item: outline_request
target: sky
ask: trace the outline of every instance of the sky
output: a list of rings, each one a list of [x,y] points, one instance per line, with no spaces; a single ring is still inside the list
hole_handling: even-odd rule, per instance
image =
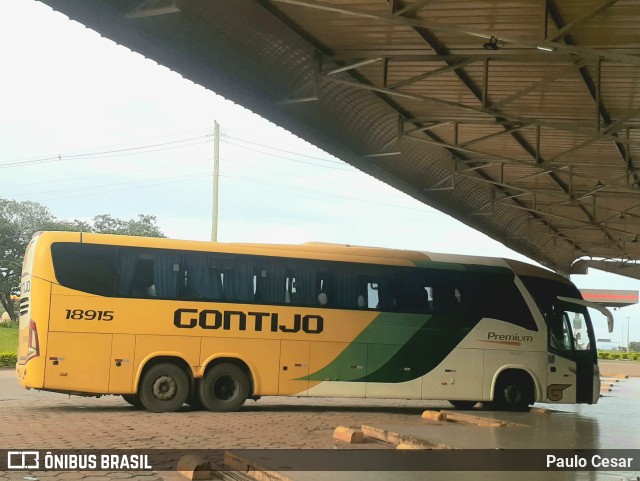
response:
[[[226,242],[298,243],[316,241],[474,255],[507,257],[525,261],[532,261],[446,215],[378,181],[247,110],[79,24],[34,0],[2,0],[3,13],[0,17],[0,197],[43,204],[58,218],[89,220],[100,213],[126,219],[142,214],[154,214],[163,233],[174,239],[210,240],[213,190],[213,127],[215,120],[221,125],[218,241]],[[609,335],[603,315],[593,314],[597,338],[613,340],[611,347],[627,343],[627,323],[632,341],[640,341],[640,305],[614,311],[617,327]],[[592,270],[588,275],[571,277],[578,287],[640,290],[640,281]]]

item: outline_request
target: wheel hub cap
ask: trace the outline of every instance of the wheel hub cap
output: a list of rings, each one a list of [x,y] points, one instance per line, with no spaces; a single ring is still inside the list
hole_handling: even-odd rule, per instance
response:
[[[177,388],[175,380],[168,376],[164,375],[157,378],[153,383],[152,390],[154,397],[160,400],[167,400],[171,399],[175,396]]]

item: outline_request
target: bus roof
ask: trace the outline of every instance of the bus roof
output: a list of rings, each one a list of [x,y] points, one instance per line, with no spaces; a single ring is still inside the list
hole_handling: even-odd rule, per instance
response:
[[[79,242],[140,247],[188,250],[286,257],[300,257],[312,259],[321,259],[329,255],[335,260],[346,262],[365,262],[392,265],[423,266],[429,262],[490,266],[507,268],[520,275],[528,275],[547,278],[567,283],[571,283],[567,279],[546,269],[522,262],[503,258],[439,253],[344,244],[313,242],[298,244],[226,243],[119,235],[58,231],[50,231],[37,233],[41,240],[48,243],[61,242]]]

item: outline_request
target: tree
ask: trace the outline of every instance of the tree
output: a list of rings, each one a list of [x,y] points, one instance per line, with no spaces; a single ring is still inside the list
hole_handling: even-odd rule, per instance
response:
[[[16,309],[11,297],[19,294],[19,290],[23,257],[28,243],[35,232],[46,230],[64,230],[132,235],[154,237],[165,237],[156,223],[157,219],[152,215],[139,215],[137,219],[133,219],[126,221],[112,217],[108,214],[95,216],[92,222],[59,220],[44,206],[34,202],[27,201],[21,202],[0,198],[0,302],[13,321],[17,319]]]
[[[127,221],[119,219],[115,219],[108,214],[97,215],[93,219],[93,224],[89,226],[91,232],[111,234],[117,234],[152,237],[166,237],[156,224],[157,218],[152,215],[138,215],[138,219],[131,219]],[[81,222],[76,220],[76,223]]]
[[[640,352],[640,342],[636,341],[631,341],[633,342],[629,342],[629,350],[635,352]]]
[[[35,231],[42,230],[59,230],[55,218],[45,206],[32,202],[18,202],[12,200],[0,199],[0,303],[14,322],[17,318],[14,302],[10,299],[14,295],[18,295],[19,289],[23,256],[27,245]]]

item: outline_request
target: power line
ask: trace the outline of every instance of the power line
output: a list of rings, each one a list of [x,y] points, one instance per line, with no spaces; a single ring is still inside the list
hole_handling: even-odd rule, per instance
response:
[[[383,205],[390,207],[421,212],[425,213],[422,208],[406,207],[395,204],[360,198],[310,189],[291,186],[274,182],[264,181],[249,177],[230,174],[219,174],[223,177],[255,183],[295,191],[307,193],[311,193],[327,197],[336,198],[341,198],[371,204]]]
[[[338,194],[317,190],[297,187],[280,183],[267,181],[255,178],[230,174],[220,173],[221,177],[242,181],[249,182],[276,188],[309,194],[313,194],[331,198],[341,198],[353,201],[376,205],[381,205],[406,210],[425,213],[423,209],[382,202],[379,201]],[[174,183],[206,178],[212,176],[212,172],[207,172],[161,179],[157,179],[145,185],[139,185],[148,182],[144,180],[117,184],[114,185],[129,185],[126,187],[117,189],[103,190],[44,199],[41,201],[47,201],[107,194],[135,189],[140,189],[147,188]],[[115,184],[106,184],[106,185],[86,187],[88,188],[99,189],[111,186]]]
[[[210,172],[206,174],[193,174],[176,178],[175,176],[167,180],[159,182],[154,182],[147,185],[136,186],[135,188],[140,189],[173,183],[182,182],[188,180],[200,179],[214,175]],[[114,189],[105,191],[93,192],[67,196],[43,199],[40,201],[47,201],[89,196],[105,194],[129,190],[135,187],[126,187],[122,189]],[[103,187],[107,187],[110,185],[105,185]],[[136,181],[139,182],[146,182],[144,181]]]
[[[198,132],[200,134],[197,138],[209,135],[210,129],[196,129],[198,130],[193,130],[170,134],[166,134],[159,136],[147,137],[139,139],[94,147],[73,150],[67,153],[70,154],[75,154],[87,151],[91,152],[95,150],[101,151],[105,149],[133,144],[139,142],[148,142],[157,139],[165,139],[169,137],[181,136]],[[29,158],[16,159],[8,162],[21,162],[41,159],[41,157],[36,157],[35,159]],[[44,157],[45,158],[57,158],[58,154]]]
[[[43,184],[66,183],[97,178],[101,178],[115,176],[126,175],[126,174],[171,168],[175,168],[176,164],[173,160],[171,164],[164,164],[141,168],[125,170],[118,172],[105,173],[96,175],[57,179],[50,179],[42,181],[32,182],[21,184],[11,184],[10,187],[25,187]],[[188,163],[203,163],[207,161],[206,159],[200,159],[196,160],[187,160],[182,162],[181,165]],[[47,191],[31,192],[15,194],[10,195],[21,195],[19,196],[34,194],[46,193],[52,191],[48,190]],[[70,187],[64,190],[67,190],[73,187]]]
[[[279,158],[295,162],[318,167],[349,172],[354,172],[354,169],[347,169],[325,165],[322,165],[314,163],[282,156],[265,151],[256,149],[231,142],[225,142],[225,143],[236,146],[243,149],[259,153],[265,154],[270,156]]]
[[[86,160],[97,159],[107,157],[114,157],[143,154],[186,147],[211,142],[210,139],[179,145],[168,146],[168,145],[195,140],[202,139],[202,137],[187,139],[183,139],[175,141],[137,147],[98,152],[91,152],[83,154],[59,154],[56,156],[51,156],[37,159],[13,162],[0,163],[0,168],[5,168],[18,167],[70,160]],[[154,149],[153,147],[162,147],[163,145],[168,147]]]
[[[261,147],[265,147],[272,150],[289,154],[296,155],[322,161],[327,162],[343,165],[347,165],[346,163],[340,160],[334,160],[316,156],[314,156],[297,152],[279,148],[271,146],[267,144],[263,144],[255,142],[241,138],[230,136],[225,137],[252,145]]]

